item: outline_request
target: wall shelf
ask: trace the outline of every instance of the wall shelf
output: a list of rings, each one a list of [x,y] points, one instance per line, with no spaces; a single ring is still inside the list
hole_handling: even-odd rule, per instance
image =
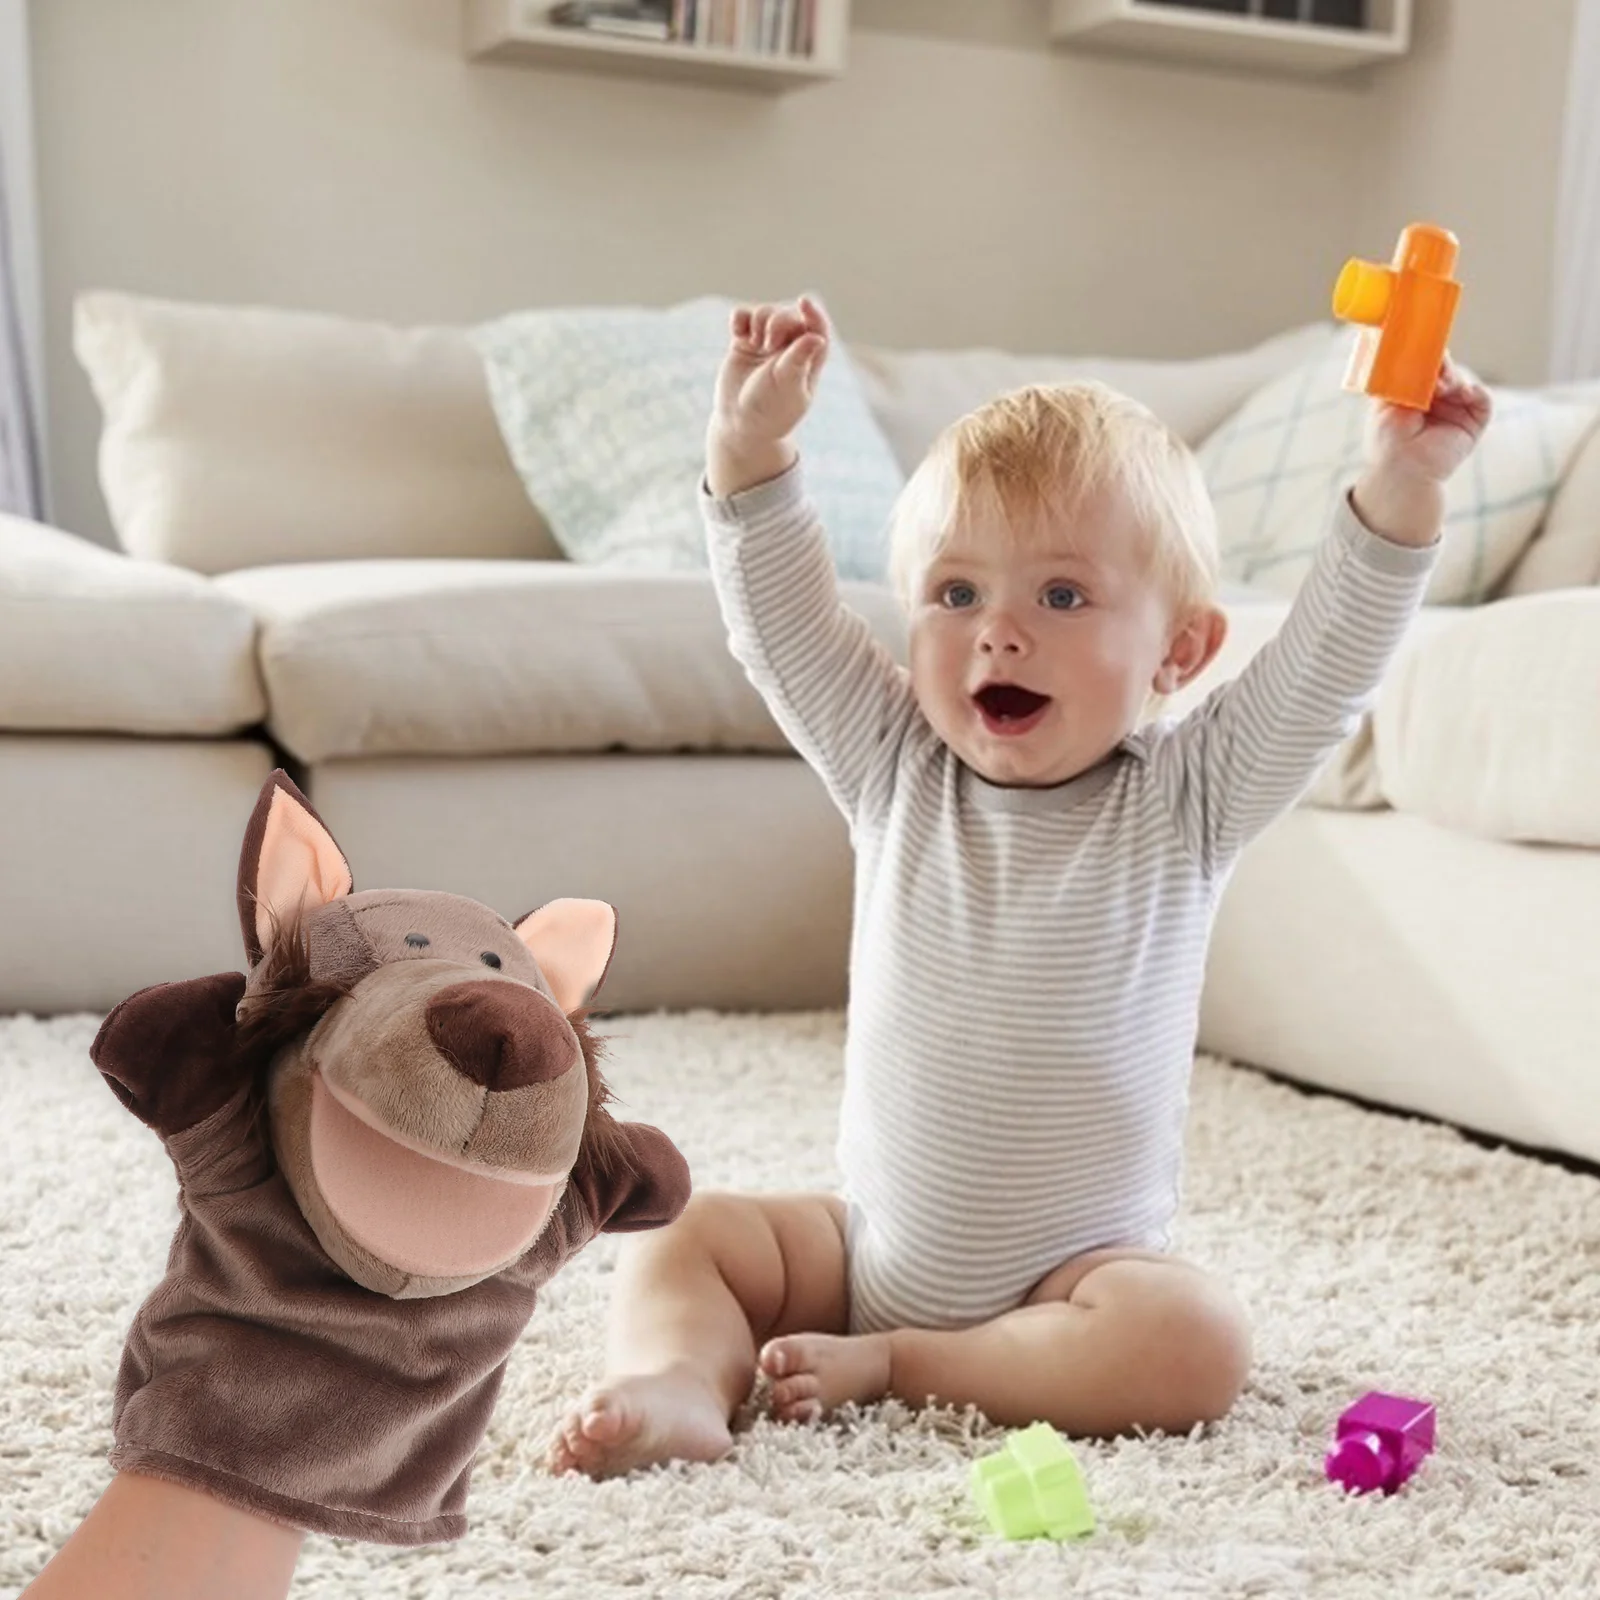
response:
[[[1277,20],[1232,12],[1194,8],[1155,0],[1052,0],[1051,37],[1064,48],[1210,66],[1298,75],[1320,75],[1356,69],[1401,56],[1408,50],[1412,0],[1369,0],[1367,25],[1353,28]]]
[[[810,56],[772,55],[705,45],[614,36],[548,23],[549,0],[463,0],[464,42],[469,59],[526,63],[588,71],[683,80],[737,89],[781,92],[838,77],[844,71],[850,0],[816,0],[815,49]]]

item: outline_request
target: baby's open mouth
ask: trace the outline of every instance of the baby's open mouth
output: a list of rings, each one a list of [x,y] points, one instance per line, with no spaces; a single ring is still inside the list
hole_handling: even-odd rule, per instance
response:
[[[1008,733],[1023,732],[1035,725],[1050,703],[1050,697],[1015,684],[991,683],[980,688],[973,697],[982,715],[985,725],[992,731]]]

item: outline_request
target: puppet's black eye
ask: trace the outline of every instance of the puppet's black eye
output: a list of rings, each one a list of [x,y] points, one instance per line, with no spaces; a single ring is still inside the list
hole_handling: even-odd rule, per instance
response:
[[[486,951],[481,953],[480,959],[483,963],[493,969],[500,969],[502,965],[501,957],[493,951]]]
[[[415,933],[406,935],[405,942],[408,947],[419,949],[427,948],[431,942],[428,936]]]

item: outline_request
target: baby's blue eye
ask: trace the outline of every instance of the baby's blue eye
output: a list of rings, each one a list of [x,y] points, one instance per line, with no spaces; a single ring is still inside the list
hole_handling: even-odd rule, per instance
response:
[[[976,603],[977,596],[975,588],[968,583],[957,581],[945,585],[940,596],[943,606],[952,609],[965,608]]]
[[[1065,584],[1052,584],[1045,592],[1045,604],[1052,609],[1067,610],[1075,609],[1082,604],[1082,594],[1072,586]]]

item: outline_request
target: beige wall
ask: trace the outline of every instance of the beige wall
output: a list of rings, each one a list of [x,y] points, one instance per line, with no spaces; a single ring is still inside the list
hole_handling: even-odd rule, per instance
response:
[[[1417,0],[1414,50],[1386,71],[1367,136],[1364,229],[1381,249],[1409,219],[1431,216],[1451,227],[1462,240],[1463,299],[1454,337],[1457,348],[1487,374],[1513,382],[1541,382],[1548,369],[1554,217],[1575,0]]]
[[[660,303],[707,290],[750,297],[820,290],[848,338],[891,345],[991,343],[1016,349],[1180,355],[1230,348],[1323,313],[1332,276],[1345,253],[1386,254],[1398,220],[1431,209],[1468,232],[1479,364],[1521,378],[1541,370],[1559,75],[1574,0],[1420,0],[1425,48],[1415,60],[1363,79],[1323,84],[1226,76],[1062,54],[1045,44],[1043,0],[860,0],[845,78],[781,97],[462,61],[452,0],[33,0],[56,520],[103,537],[107,523],[92,476],[96,409],[69,351],[70,303],[80,288],[104,285],[183,298],[261,302],[403,321],[467,321],[521,305],[613,301]]]

